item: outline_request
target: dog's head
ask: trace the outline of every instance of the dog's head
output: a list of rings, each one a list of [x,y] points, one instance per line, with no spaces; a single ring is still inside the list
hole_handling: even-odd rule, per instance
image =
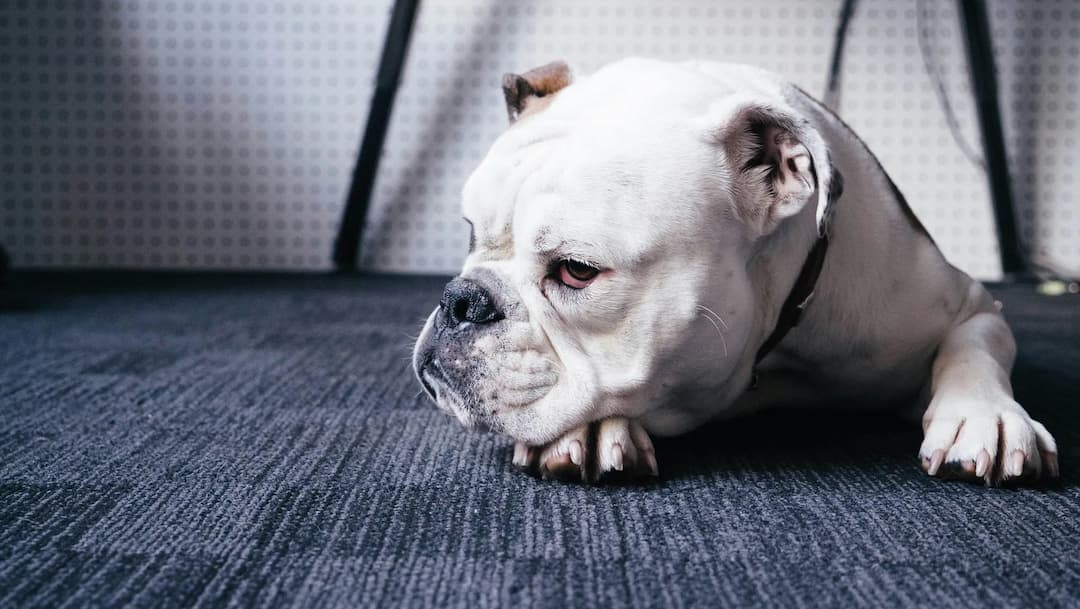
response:
[[[609,416],[643,417],[662,408],[691,413],[699,401],[729,386],[754,352],[752,343],[756,298],[747,267],[758,241],[813,201],[819,177],[814,158],[825,154],[819,135],[776,95],[740,89],[687,66],[628,59],[577,80],[562,62],[503,79],[511,127],[497,139],[463,189],[463,213],[472,231],[470,250],[460,275],[451,281],[424,327],[414,352],[414,371],[434,401],[466,425],[491,428],[533,445],[546,442],[581,424]],[[685,425],[678,416],[654,423],[656,433],[680,432]]]

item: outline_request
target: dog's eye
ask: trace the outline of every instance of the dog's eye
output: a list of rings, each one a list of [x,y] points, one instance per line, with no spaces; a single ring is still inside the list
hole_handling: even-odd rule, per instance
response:
[[[558,269],[558,278],[561,283],[566,286],[575,289],[581,289],[587,286],[596,278],[600,271],[599,269],[582,262],[569,259],[560,262]]]

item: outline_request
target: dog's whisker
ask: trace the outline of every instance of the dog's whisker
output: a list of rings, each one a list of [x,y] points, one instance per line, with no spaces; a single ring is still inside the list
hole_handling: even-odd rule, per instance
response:
[[[711,309],[704,305],[698,304],[697,306],[698,308],[707,312],[710,314],[723,326],[724,330],[729,330],[728,326],[721,316]]]
[[[714,320],[709,316],[703,313],[702,312],[702,317],[704,317],[716,330],[721,340],[725,358],[728,356],[728,348],[726,343],[726,339],[723,332]]]

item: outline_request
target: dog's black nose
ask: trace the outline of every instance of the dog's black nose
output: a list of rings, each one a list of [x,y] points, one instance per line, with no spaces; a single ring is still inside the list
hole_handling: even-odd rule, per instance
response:
[[[448,326],[457,326],[465,322],[469,322],[479,324],[493,322],[503,319],[503,315],[498,309],[493,298],[489,292],[477,284],[467,279],[457,277],[448,283],[445,288],[439,304]]]

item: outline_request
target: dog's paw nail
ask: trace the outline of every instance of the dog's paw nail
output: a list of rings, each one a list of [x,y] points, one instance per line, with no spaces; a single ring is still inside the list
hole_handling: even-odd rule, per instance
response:
[[[515,443],[514,452],[512,463],[518,467],[524,467],[528,465],[528,447],[522,443]]]
[[[653,451],[650,450],[645,452],[645,460],[649,468],[651,475],[657,478],[659,474],[658,470],[658,466],[655,454]]]
[[[928,475],[934,476],[937,474],[945,458],[945,451],[942,449],[937,449],[932,453],[927,471]]]
[[[624,456],[622,446],[615,442],[610,449],[610,460],[613,469],[617,471],[623,471],[624,467]]]
[[[1047,452],[1044,456],[1045,465],[1048,476],[1052,478],[1058,478],[1060,474],[1057,453]]]
[[[976,462],[975,475],[976,477],[985,479],[989,470],[992,460],[988,452],[984,449],[979,454]]]
[[[569,444],[569,453],[572,463],[579,466],[583,463],[584,455],[584,450],[582,445],[579,441],[575,440]]]
[[[1007,470],[1008,475],[1015,477],[1023,475],[1024,459],[1024,452],[1018,449],[1010,455]]]

